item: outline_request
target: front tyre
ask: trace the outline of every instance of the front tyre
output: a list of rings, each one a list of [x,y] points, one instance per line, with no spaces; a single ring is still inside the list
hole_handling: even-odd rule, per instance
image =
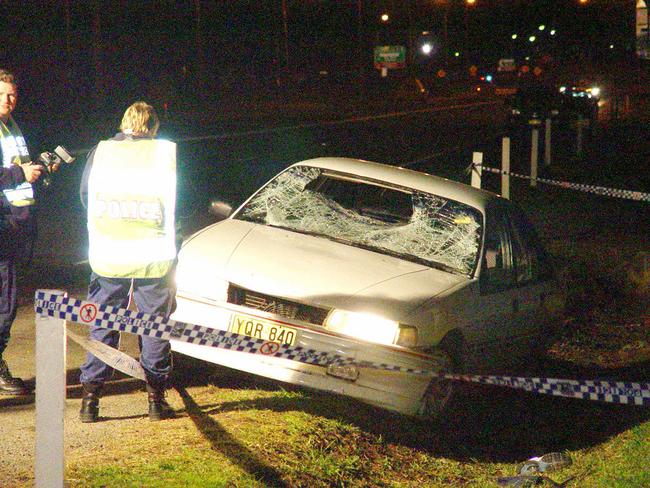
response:
[[[444,411],[454,395],[455,389],[454,382],[438,377],[433,377],[430,382],[420,402],[417,416],[422,420],[432,420],[438,418]],[[436,350],[431,355],[433,356],[432,363],[434,370],[438,373],[454,373],[453,362],[450,355],[446,352],[442,350]]]

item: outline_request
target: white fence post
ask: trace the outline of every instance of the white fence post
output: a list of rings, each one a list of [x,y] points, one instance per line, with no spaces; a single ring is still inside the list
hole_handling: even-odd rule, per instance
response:
[[[66,387],[66,343],[65,320],[37,315],[35,319],[36,331],[36,345],[35,349],[36,365],[36,392],[35,396],[36,412],[35,484],[36,488],[63,488],[65,464],[64,457],[64,422]],[[50,293],[65,295],[65,292],[56,290],[46,290]]]
[[[583,119],[580,115],[576,122],[576,155],[581,155],[583,151],[583,133],[584,123]]]
[[[502,160],[501,189],[501,195],[503,198],[510,199],[510,174],[509,176],[510,168],[510,138],[505,136],[502,140]]]
[[[538,165],[538,153],[539,131],[537,127],[533,127],[531,133],[531,157],[530,164],[531,162],[530,173],[531,178],[530,183],[531,187],[537,187]]]
[[[471,186],[477,188],[481,188],[482,165],[483,157],[483,152],[473,152],[472,165],[473,163],[471,174]]]
[[[551,119],[547,118],[545,122],[545,145],[544,160],[545,166],[551,166],[551,142],[552,132]]]

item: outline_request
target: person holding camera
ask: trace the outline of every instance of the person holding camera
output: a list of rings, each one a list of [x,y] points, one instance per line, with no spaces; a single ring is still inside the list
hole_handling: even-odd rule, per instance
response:
[[[28,245],[33,239],[35,234],[35,221],[33,213],[34,192],[31,184],[37,180],[45,169],[42,165],[32,163],[23,135],[11,115],[16,106],[18,93],[13,73],[0,68],[0,232],[0,394],[21,395],[28,394],[29,390],[21,379],[13,377],[6,362],[2,357],[9,341],[11,328],[17,311],[16,263],[30,253]]]
[[[80,192],[82,201],[87,209],[89,240],[89,260],[92,271],[87,298],[90,302],[124,308],[128,308],[132,294],[139,312],[157,314],[168,318],[175,306],[175,293],[172,276],[176,260],[175,210],[176,190],[176,145],[168,141],[155,139],[159,126],[159,120],[153,107],[143,102],[136,102],[127,109],[122,120],[119,133],[109,140],[101,141],[89,154],[82,178]],[[165,399],[165,391],[172,368],[170,341],[148,336],[139,336],[140,362],[146,374],[150,421],[173,417],[173,411]],[[94,422],[98,420],[100,395],[104,384],[113,375],[113,369],[89,352],[86,361],[81,367],[80,381],[84,391],[80,412],[81,422]],[[90,333],[91,338],[117,349],[119,341],[119,331],[93,327]]]

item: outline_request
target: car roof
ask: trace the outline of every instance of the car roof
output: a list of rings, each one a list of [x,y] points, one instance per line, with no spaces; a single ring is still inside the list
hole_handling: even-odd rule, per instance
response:
[[[488,191],[479,189],[462,183],[410,169],[357,159],[338,157],[322,157],[302,161],[291,166],[302,166],[306,165],[359,176],[425,192],[463,203],[484,211],[490,201],[497,200],[503,200],[500,196]]]

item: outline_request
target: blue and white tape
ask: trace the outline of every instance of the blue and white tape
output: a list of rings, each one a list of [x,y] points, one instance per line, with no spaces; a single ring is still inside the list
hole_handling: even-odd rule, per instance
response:
[[[558,187],[591,193],[604,196],[619,198],[637,201],[641,201],[650,202],[650,193],[646,193],[638,191],[627,190],[611,188],[606,187],[561,181],[543,178],[534,178],[530,176],[511,172],[496,168],[489,167],[478,164],[470,166],[470,169],[475,168],[480,168],[485,171],[493,173],[507,175],[518,178],[530,180]]]
[[[442,379],[508,387],[541,394],[630,405],[650,406],[650,383],[517,377],[508,376],[457,375],[428,370],[418,370],[389,364],[361,361],[339,354],[272,342],[253,338],[240,334],[172,320],[165,320],[160,316],[74,299],[61,294],[38,290],[35,296],[35,310],[37,314],[61,319],[82,324],[168,340],[173,339],[189,343],[291,360],[314,365],[327,366],[331,364],[349,364],[361,367],[437,377]]]

